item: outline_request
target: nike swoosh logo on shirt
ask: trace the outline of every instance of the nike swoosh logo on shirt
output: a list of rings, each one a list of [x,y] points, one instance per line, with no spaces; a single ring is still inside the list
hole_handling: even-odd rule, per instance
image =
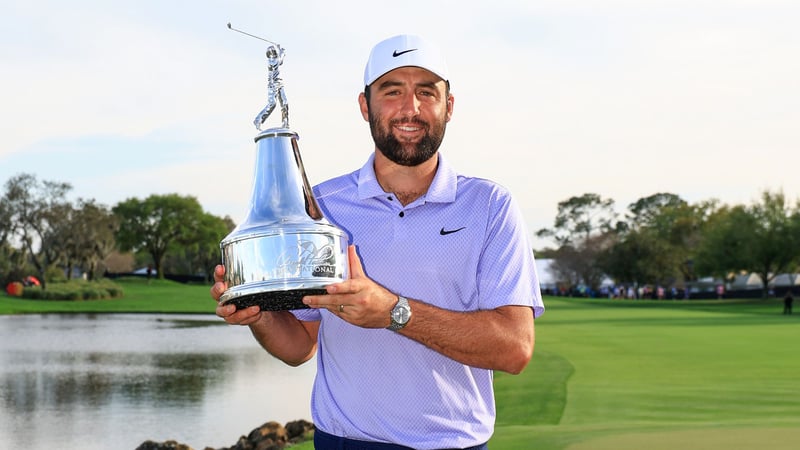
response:
[[[392,56],[395,57],[397,57],[403,55],[403,54],[418,50],[419,49],[407,49],[409,50],[399,51],[399,52],[396,50],[394,51]]]
[[[446,230],[442,227],[440,231],[440,235],[444,236],[447,235],[460,231],[466,228],[467,227],[462,227],[457,229],[451,230]]]

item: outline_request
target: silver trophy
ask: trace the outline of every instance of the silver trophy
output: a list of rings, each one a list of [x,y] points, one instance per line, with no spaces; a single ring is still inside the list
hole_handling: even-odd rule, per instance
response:
[[[257,305],[263,310],[273,311],[306,308],[302,301],[302,296],[325,294],[325,286],[348,278],[349,271],[346,233],[326,220],[314,196],[304,170],[297,142],[298,134],[288,128],[288,106],[279,72],[285,51],[279,44],[235,29],[228,24],[229,29],[275,44],[268,48],[268,103],[253,121],[259,132],[256,136],[256,163],[248,216],[220,244],[228,289],[220,296],[220,304],[235,304],[239,309]],[[261,131],[261,127],[279,102],[282,110],[282,126]]]

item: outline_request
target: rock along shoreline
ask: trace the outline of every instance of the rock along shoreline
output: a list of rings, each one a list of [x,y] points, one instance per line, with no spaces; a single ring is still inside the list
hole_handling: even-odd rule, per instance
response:
[[[217,448],[206,447],[202,450],[280,450],[295,444],[313,439],[315,427],[312,423],[304,420],[288,422],[285,426],[275,421],[267,422],[251,431],[247,436],[241,436],[233,446]],[[190,446],[172,440],[157,442],[149,440],[139,445],[135,450],[195,450]]]

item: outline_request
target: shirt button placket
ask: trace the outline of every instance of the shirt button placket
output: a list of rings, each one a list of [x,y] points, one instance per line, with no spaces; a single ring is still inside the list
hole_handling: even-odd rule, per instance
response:
[[[405,211],[403,210],[401,210],[398,214],[399,217],[402,218],[405,216]],[[390,195],[386,197],[389,202],[394,202],[394,197],[391,195]]]

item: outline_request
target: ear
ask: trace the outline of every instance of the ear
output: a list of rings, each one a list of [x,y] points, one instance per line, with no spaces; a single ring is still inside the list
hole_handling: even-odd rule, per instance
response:
[[[447,100],[447,106],[446,121],[449,122],[452,116],[454,108],[454,95],[450,94]]]
[[[366,97],[362,91],[359,95],[358,100],[360,109],[362,116],[365,121],[369,121],[369,115],[368,106],[367,102]]]

